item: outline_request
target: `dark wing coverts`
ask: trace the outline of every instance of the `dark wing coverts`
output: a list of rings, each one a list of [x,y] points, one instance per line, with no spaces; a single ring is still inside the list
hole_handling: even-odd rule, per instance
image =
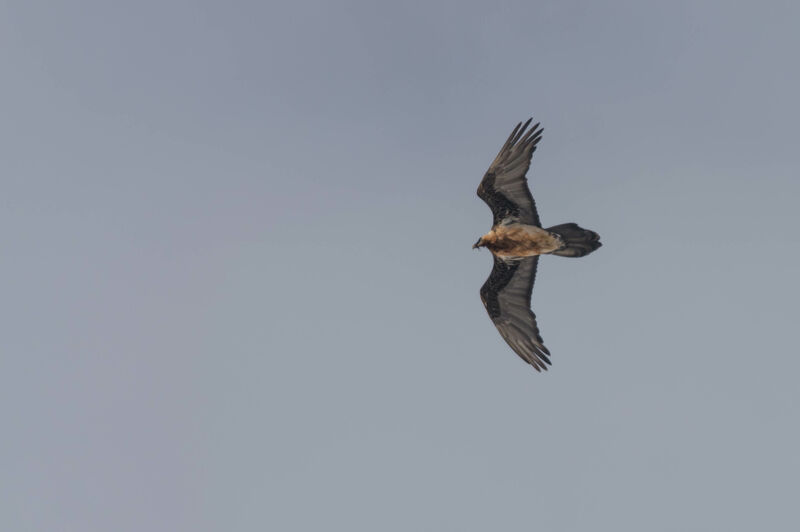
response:
[[[494,256],[494,268],[480,291],[481,298],[491,319],[504,339],[516,353],[538,371],[545,370],[550,363],[548,350],[543,344],[536,321],[535,315],[530,308],[532,288],[534,283],[539,256],[507,260]]]
[[[541,227],[534,200],[528,187],[525,175],[530,165],[531,158],[542,135],[542,130],[538,123],[525,133],[532,119],[529,119],[524,125],[520,123],[515,128],[493,162],[479,185],[477,195],[488,204],[492,211],[495,225],[507,220]]]

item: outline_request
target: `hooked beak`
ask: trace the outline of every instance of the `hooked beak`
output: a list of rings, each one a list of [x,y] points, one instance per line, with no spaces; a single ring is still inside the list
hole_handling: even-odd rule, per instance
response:
[[[480,247],[481,246],[482,238],[479,238],[477,242],[471,247],[474,249],[476,249]]]

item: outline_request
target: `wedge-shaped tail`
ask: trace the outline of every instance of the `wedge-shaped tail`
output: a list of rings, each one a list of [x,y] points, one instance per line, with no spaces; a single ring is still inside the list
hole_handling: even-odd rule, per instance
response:
[[[548,228],[545,230],[557,234],[566,245],[550,254],[567,257],[581,257],[589,254],[603,245],[599,240],[599,235],[593,231],[582,228],[575,223],[567,223]]]

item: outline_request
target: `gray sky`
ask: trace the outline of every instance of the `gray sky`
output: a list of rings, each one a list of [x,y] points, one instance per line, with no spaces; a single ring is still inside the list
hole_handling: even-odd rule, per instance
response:
[[[0,422],[0,529],[12,531],[396,530],[793,531],[799,527],[800,449],[797,333],[800,245],[798,135],[800,80],[797,2],[523,2],[0,2],[0,186]],[[538,375],[507,348],[486,315],[477,294],[491,267],[490,255],[470,245],[490,227],[491,215],[474,193],[479,180],[515,123],[532,115],[546,128],[529,175],[544,224],[574,221],[601,233],[605,247],[585,259],[542,258],[532,303],[554,366]]]

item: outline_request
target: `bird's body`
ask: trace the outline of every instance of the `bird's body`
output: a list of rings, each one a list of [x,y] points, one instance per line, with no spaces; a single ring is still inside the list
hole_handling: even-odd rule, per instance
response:
[[[494,226],[489,233],[481,237],[481,245],[487,247],[495,256],[507,258],[535,256],[553,252],[563,247],[563,242],[559,236],[555,234],[536,226],[518,223]]]
[[[491,319],[504,339],[515,352],[538,371],[548,368],[550,353],[543,343],[534,314],[530,308],[532,290],[540,255],[549,254],[568,257],[580,257],[589,254],[601,246],[598,234],[572,223],[563,224],[545,229],[541,225],[536,207],[525,176],[542,133],[538,123],[526,132],[530,119],[524,125],[520,123],[513,131],[484,176],[478,189],[478,196],[488,204],[493,214],[493,225],[490,231],[476,242],[473,248],[487,247],[492,253],[494,261],[492,272],[480,290],[481,298]]]

